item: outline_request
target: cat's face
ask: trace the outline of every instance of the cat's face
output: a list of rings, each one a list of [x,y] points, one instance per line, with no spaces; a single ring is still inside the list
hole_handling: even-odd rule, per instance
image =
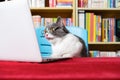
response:
[[[67,29],[65,27],[62,21],[62,18],[60,17],[58,17],[56,23],[53,23],[46,26],[45,31],[45,38],[49,40],[49,41],[59,37],[59,38],[64,36],[68,33],[69,33]]]

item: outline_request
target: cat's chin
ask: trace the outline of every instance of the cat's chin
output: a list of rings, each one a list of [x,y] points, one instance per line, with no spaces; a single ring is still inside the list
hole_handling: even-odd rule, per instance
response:
[[[48,40],[53,40],[55,38],[45,38]]]

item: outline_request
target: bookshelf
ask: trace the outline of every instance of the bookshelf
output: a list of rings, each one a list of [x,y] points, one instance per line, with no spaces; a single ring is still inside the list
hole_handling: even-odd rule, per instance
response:
[[[32,15],[39,15],[43,17],[49,18],[53,18],[59,16],[66,18],[73,18],[73,24],[74,26],[78,26],[78,11],[81,10],[86,12],[90,12],[94,13],[98,15],[100,15],[105,18],[111,17],[120,18],[120,8],[82,8],[78,7],[78,0],[73,0],[73,6],[71,7],[49,7],[49,0],[45,0],[45,7],[36,8],[32,7],[31,9]],[[89,50],[94,50],[109,51],[115,51],[120,50],[120,42],[90,42],[88,43],[89,47]]]
[[[73,3],[72,7],[49,7],[49,0],[45,0],[45,7],[35,8],[36,7],[31,7],[32,16],[33,15],[40,15],[41,17],[50,18],[58,18],[56,17],[61,16],[63,18],[72,18],[73,20],[73,24],[75,27],[75,21],[76,23],[75,19],[76,20],[75,10],[76,12],[75,5],[75,0],[73,0],[73,1],[72,5]]]
[[[79,26],[78,22],[79,22],[78,16],[79,17],[78,11],[80,10],[86,12],[95,13],[97,15],[101,15],[103,19],[104,18],[109,18],[113,17],[117,19],[118,18],[120,18],[120,8],[82,8],[78,7],[78,0],[76,0],[76,26]],[[89,45],[89,50],[93,50],[108,51],[116,51],[120,50],[120,46],[119,48],[120,44],[120,42],[90,42],[88,43]]]

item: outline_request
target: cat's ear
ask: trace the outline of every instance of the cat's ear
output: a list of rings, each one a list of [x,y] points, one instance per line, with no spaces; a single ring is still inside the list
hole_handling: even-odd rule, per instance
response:
[[[50,22],[46,22],[46,27],[49,27],[50,26]]]
[[[56,23],[60,26],[62,26],[60,27],[64,26],[62,18],[59,16],[58,15]]]

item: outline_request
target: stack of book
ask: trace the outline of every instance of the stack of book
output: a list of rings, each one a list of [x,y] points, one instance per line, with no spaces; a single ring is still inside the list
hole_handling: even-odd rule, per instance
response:
[[[78,7],[83,7],[86,8],[84,7],[91,8],[120,8],[120,0],[78,0]]]
[[[49,0],[49,7],[56,7],[56,0]]]
[[[39,15],[33,15],[32,18],[33,16],[33,20],[34,26],[35,28],[48,25],[48,24],[55,23],[57,20],[57,18],[46,18],[42,17]],[[65,26],[73,26],[73,22],[72,18],[63,18],[63,22]]]
[[[33,8],[47,7],[72,7],[73,0],[46,0],[48,1],[42,0],[28,0],[30,7]]]
[[[73,0],[56,0],[57,2],[56,7],[72,7]]]
[[[93,57],[120,57],[120,54],[119,56],[120,52],[120,51],[90,51],[90,56]]]
[[[72,7],[72,4],[73,0],[49,0],[49,7]]]
[[[86,29],[88,30],[88,42],[115,42],[115,41],[119,42],[120,40],[120,19],[118,18],[119,19],[113,18],[102,18],[102,17],[101,15],[97,15],[93,13],[87,12],[79,11],[79,24],[80,28],[81,26]]]
[[[45,0],[28,0],[29,6],[32,8],[36,8],[45,7]]]

